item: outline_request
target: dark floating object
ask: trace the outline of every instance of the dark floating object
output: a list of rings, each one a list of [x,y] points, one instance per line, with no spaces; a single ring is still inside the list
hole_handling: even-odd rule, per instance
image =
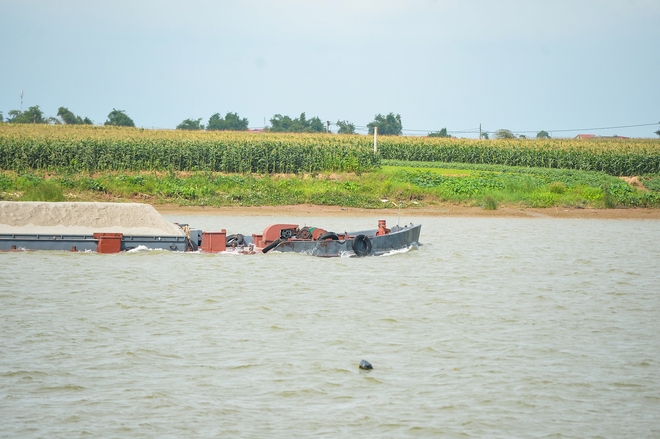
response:
[[[361,360],[359,367],[360,369],[369,370],[373,369],[373,366],[369,362],[365,360]]]

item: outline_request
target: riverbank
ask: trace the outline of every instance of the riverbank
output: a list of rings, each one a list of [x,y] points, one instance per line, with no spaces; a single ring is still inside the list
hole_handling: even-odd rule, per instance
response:
[[[587,219],[639,219],[660,220],[660,209],[637,208],[621,209],[586,209],[554,207],[550,208],[516,208],[502,207],[495,210],[488,210],[478,207],[472,207],[448,205],[401,209],[401,217],[479,217],[524,218],[564,218]],[[245,216],[274,216],[281,215],[294,216],[299,215],[332,216],[389,217],[398,215],[398,211],[394,209],[366,209],[332,206],[304,205],[268,206],[246,207],[222,207],[182,206],[170,204],[153,204],[157,211],[165,215],[222,215]]]
[[[129,173],[115,172],[84,174],[74,174],[62,171],[26,173],[8,171],[0,172],[0,201],[89,201],[136,202],[160,205],[213,206],[235,210],[237,206],[256,206],[253,212],[272,209],[266,206],[330,206],[330,212],[342,208],[356,213],[365,208],[368,215],[381,208],[396,209],[395,203],[403,202],[403,206],[419,213],[431,215],[510,216],[527,216],[538,213],[551,216],[608,217],[630,216],[630,209],[660,208],[660,175],[623,179],[601,173],[555,169],[540,169],[458,164],[451,169],[440,163],[434,168],[422,167],[433,164],[417,162],[416,166],[384,166],[376,171],[359,175],[352,173],[307,175],[284,174],[270,175],[172,172],[168,173]]]

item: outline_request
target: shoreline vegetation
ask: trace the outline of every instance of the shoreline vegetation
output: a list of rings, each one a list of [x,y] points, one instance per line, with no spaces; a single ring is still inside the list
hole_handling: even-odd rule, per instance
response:
[[[329,134],[211,133],[72,126],[41,126],[0,124],[0,201],[99,201],[140,202],[160,206],[179,206],[200,212],[211,211],[281,212],[296,206],[326,215],[341,212],[391,213],[400,206],[409,215],[604,217],[660,218],[660,140],[650,139],[578,140],[568,139],[514,140],[508,141],[380,136],[378,153],[374,153],[372,137]]]

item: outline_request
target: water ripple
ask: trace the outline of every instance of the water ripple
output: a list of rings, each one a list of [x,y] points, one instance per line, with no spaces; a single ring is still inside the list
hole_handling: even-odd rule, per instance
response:
[[[86,253],[19,252],[0,255],[0,412],[6,437],[114,436],[119,437],[306,437],[310,436],[457,437],[658,437],[660,421],[660,343],[659,339],[660,223],[651,221],[424,218],[420,248],[383,258],[313,258],[290,254],[246,257],[145,251],[111,256]],[[258,230],[264,218],[212,217],[172,218],[207,229]],[[344,218],[310,218],[305,222],[339,230],[370,227]],[[363,357],[375,366],[370,372],[357,369]]]

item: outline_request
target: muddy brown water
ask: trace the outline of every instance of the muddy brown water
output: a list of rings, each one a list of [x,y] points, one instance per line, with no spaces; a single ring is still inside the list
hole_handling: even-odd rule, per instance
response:
[[[57,437],[408,437],[611,437],[660,437],[660,221],[635,220],[406,217],[401,220],[423,223],[420,248],[386,257],[324,259],[288,254],[254,256],[183,254],[155,251],[106,255],[59,252],[0,253],[0,437],[22,438]],[[258,216],[168,215],[168,219],[210,230],[225,228],[231,233],[260,231],[277,218]],[[320,217],[297,215],[276,220],[342,231],[375,227],[378,217]],[[364,372],[357,367],[363,358],[375,368]],[[395,211],[387,219],[390,225],[397,222]]]

